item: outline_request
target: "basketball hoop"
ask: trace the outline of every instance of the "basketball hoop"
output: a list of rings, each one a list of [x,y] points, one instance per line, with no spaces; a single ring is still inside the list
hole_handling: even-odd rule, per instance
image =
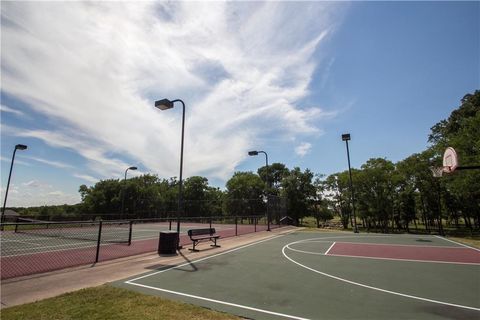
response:
[[[437,178],[442,177],[444,172],[449,172],[451,171],[445,168],[447,167],[430,167],[430,169],[433,175],[433,177]]]
[[[459,163],[457,154],[455,150],[451,147],[448,147],[445,151],[443,157],[443,166],[448,168],[448,171],[444,171],[447,172],[453,172],[457,168]]]
[[[430,169],[434,177],[438,178],[443,176],[444,173],[451,173],[457,169],[459,163],[458,158],[456,151],[453,148],[449,147],[445,150],[443,157],[443,166],[439,167],[430,167]]]

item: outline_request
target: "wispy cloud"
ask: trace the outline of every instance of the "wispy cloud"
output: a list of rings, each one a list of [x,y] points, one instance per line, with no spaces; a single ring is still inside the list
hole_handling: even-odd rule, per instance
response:
[[[30,159],[38,162],[42,163],[58,168],[65,169],[69,168],[73,168],[73,166],[66,164],[62,162],[49,160],[41,158],[35,157],[26,156],[22,156],[22,158]]]
[[[94,183],[98,182],[100,179],[87,175],[81,174],[73,174],[74,177],[84,180],[89,182]]]
[[[24,116],[24,113],[18,110],[14,109],[2,104],[0,104],[0,112],[3,112],[10,113],[14,114],[18,116]]]
[[[26,166],[30,166],[32,165],[24,161],[15,159],[15,164],[17,164]],[[11,163],[12,159],[11,158],[7,158],[2,156],[0,156],[0,161],[2,161],[6,162]]]
[[[52,186],[46,183],[36,180],[30,180],[30,181],[23,183],[22,182],[22,186],[28,187],[31,188],[41,188],[48,189],[52,188]]]
[[[53,3],[7,2],[2,4],[2,90],[28,104],[31,108],[62,125],[53,130],[46,128],[35,129],[15,128],[9,134],[40,139],[51,146],[73,150],[88,160],[90,170],[102,177],[118,176],[133,161],[162,176],[177,176],[179,151],[180,113],[179,109],[162,112],[152,107],[153,100],[160,98],[182,98],[187,104],[185,148],[185,175],[199,174],[222,179],[228,178],[245,156],[245,152],[260,139],[264,140],[270,133],[287,138],[318,133],[315,121],[327,115],[317,106],[300,105],[300,101],[309,94],[308,88],[317,63],[312,57],[335,27],[334,23],[337,7],[328,3],[150,2],[59,2]]]
[[[311,143],[305,142],[303,142],[295,148],[295,153],[301,157],[303,157],[310,152],[312,147]]]
[[[23,185],[29,187],[39,187],[40,185],[40,183],[36,180],[31,180],[22,184]]]

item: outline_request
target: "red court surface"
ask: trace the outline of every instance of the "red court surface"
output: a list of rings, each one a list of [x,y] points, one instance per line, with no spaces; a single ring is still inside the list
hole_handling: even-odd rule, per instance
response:
[[[425,246],[403,245],[354,243],[336,242],[325,255],[348,256],[368,258],[387,259],[409,260],[454,263],[461,263],[480,264],[480,251],[465,247],[443,247]]]

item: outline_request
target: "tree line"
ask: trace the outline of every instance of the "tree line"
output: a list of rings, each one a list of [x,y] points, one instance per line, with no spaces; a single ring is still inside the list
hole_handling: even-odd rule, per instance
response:
[[[454,147],[460,157],[461,165],[480,165],[480,90],[464,96],[459,107],[452,112],[448,118],[434,125],[428,137],[429,148],[395,163],[384,158],[371,158],[359,168],[352,170],[352,174],[357,223],[364,229],[384,232],[401,231],[409,232],[412,228],[443,233],[445,229],[466,229],[472,232],[480,230],[480,170],[464,170],[445,175],[441,178],[434,178],[430,168],[441,166],[443,152],[448,147]],[[338,217],[343,227],[348,228],[353,226],[352,197],[348,170],[326,176],[296,167],[292,169],[281,163],[274,163],[267,167],[261,167],[255,172],[236,172],[226,183],[225,190],[210,186],[207,178],[199,176],[188,177],[184,182],[184,202],[182,216],[220,216],[265,215],[267,208],[274,212],[273,218],[288,215],[297,223],[307,216],[315,217],[317,225]],[[71,205],[16,208],[20,214],[39,218],[47,216],[51,219],[74,219],[94,216],[104,218],[146,218],[174,216],[178,209],[178,182],[176,178],[162,179],[155,175],[147,174],[129,179],[109,179],[100,181],[93,186],[80,185],[81,204]]]

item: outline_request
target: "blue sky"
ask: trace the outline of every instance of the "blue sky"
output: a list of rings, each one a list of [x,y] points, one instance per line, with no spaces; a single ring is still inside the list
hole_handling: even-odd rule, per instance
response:
[[[3,200],[13,148],[18,143],[29,145],[27,151],[18,150],[7,205],[20,206],[72,203],[79,202],[78,187],[82,184],[92,185],[101,179],[122,178],[126,167],[134,165],[140,168],[128,176],[151,172],[165,178],[178,175],[181,115],[179,106],[165,112],[152,107],[155,99],[182,98],[187,106],[184,176],[203,175],[214,185],[222,188],[234,171],[255,170],[264,163],[263,157],[247,157],[247,150],[265,150],[271,162],[283,162],[289,167],[309,168],[316,173],[329,174],[347,169],[345,145],[339,136],[347,131],[353,136],[350,145],[352,165],[358,167],[372,157],[384,157],[395,162],[426,148],[429,129],[456,108],[464,95],[480,88],[480,2],[208,2],[81,3],[77,2],[36,3],[32,2],[1,2],[1,183]]]

